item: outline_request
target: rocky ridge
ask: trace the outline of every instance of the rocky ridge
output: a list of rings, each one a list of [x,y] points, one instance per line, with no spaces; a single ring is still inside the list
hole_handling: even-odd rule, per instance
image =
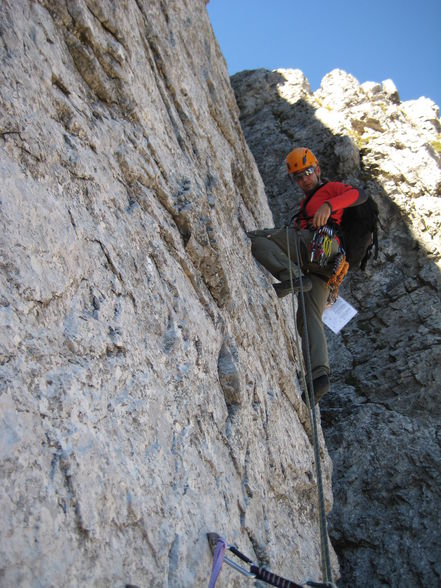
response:
[[[358,314],[338,336],[327,331],[333,370],[332,392],[321,404],[326,442],[334,464],[333,486],[335,502],[330,518],[331,536],[343,571],[340,586],[429,586],[440,582],[441,470],[440,390],[441,324],[441,239],[441,128],[438,107],[427,98],[402,103],[393,81],[360,83],[352,76],[338,69],[325,76],[319,90],[312,92],[304,74],[299,70],[256,70],[235,74],[232,83],[240,110],[241,126],[261,172],[276,225],[287,223],[296,207],[296,199],[285,173],[284,157],[293,146],[307,145],[317,154],[325,176],[362,187],[378,201],[381,219],[379,260],[369,264],[366,272],[350,272],[340,293],[358,309]]]
[[[293,579],[320,578],[316,484],[308,417],[301,401],[289,303],[277,301],[267,274],[253,261],[245,231],[273,223],[262,181],[239,126],[238,111],[224,62],[212,32],[203,0],[114,2],[110,0],[19,0],[0,4],[0,165],[1,177],[0,390],[0,510],[0,582],[2,586],[87,586],[194,587],[207,585],[212,559],[205,533],[216,530],[260,562]],[[321,435],[327,509],[331,509],[331,464]],[[226,568],[218,586],[243,586],[242,577]]]

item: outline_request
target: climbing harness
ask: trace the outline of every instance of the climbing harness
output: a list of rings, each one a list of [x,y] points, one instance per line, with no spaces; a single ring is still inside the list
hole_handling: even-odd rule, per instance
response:
[[[313,445],[316,471],[318,496],[320,531],[322,569],[323,579],[327,582],[332,583],[332,575],[329,550],[327,527],[323,486],[317,426],[317,421],[315,407],[314,391],[312,377],[311,361],[309,349],[309,339],[306,316],[306,310],[300,263],[298,263],[298,277],[300,284],[300,305],[303,318],[303,333],[305,353],[305,360],[308,376],[308,382],[309,386],[305,386],[305,393],[307,400],[310,416],[311,426],[313,433]],[[286,230],[287,251],[291,284],[292,279],[291,256],[289,238],[289,228],[287,225]],[[294,231],[294,240],[296,260],[300,259],[299,255],[298,234]],[[294,324],[297,332],[296,318],[294,312]],[[306,377],[303,373],[303,381]],[[292,294],[292,299],[294,298],[294,294]]]
[[[223,562],[250,579],[259,580],[276,587],[281,588],[303,588],[304,585],[319,588],[336,588],[331,582],[319,583],[308,580],[305,584],[300,584],[284,578],[273,573],[261,566],[257,566],[252,560],[241,552],[237,547],[227,544],[225,540],[221,536],[216,533],[208,533],[207,536],[210,546],[214,552],[211,577],[210,576],[209,588],[214,588],[222,566]],[[248,566],[248,569],[229,557],[225,556],[226,549],[229,551]]]

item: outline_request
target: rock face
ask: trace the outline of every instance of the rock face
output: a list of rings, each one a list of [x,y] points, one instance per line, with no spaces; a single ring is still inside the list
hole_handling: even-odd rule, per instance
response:
[[[331,536],[341,564],[341,586],[427,586],[441,582],[441,545],[438,537],[441,524],[441,431],[440,427],[441,357],[441,240],[441,144],[439,108],[427,98],[401,103],[393,82],[359,84],[355,78],[338,69],[324,77],[320,89],[312,94],[305,76],[299,70],[253,71],[239,73],[231,79],[241,113],[241,124],[262,175],[276,224],[284,224],[296,209],[296,199],[285,173],[284,157],[294,146],[307,145],[317,154],[325,176],[363,187],[378,201],[381,219],[379,260],[369,264],[366,272],[351,271],[340,291],[360,312],[338,336],[327,332],[334,373],[331,393],[321,404],[325,437],[334,465],[334,508],[330,516]]]
[[[1,586],[97,586],[188,587],[207,586],[212,559],[205,533],[217,531],[255,559],[292,579],[320,578],[318,517],[315,473],[308,416],[300,397],[290,304],[276,300],[268,275],[253,261],[245,231],[273,223],[258,170],[242,135],[237,108],[223,58],[214,39],[203,0],[115,2],[111,0],[22,0],[0,3],[1,106],[0,131],[1,204],[0,369],[1,394],[0,577]],[[321,435],[327,509],[331,509],[331,464]],[[242,577],[227,568],[222,571],[218,586],[242,586]]]

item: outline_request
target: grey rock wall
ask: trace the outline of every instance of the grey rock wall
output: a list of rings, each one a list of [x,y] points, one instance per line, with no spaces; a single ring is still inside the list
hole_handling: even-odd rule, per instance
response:
[[[5,586],[95,586],[186,587],[207,586],[212,559],[205,533],[215,530],[260,562],[295,580],[320,577],[318,521],[315,474],[308,417],[300,399],[290,306],[275,299],[268,275],[253,261],[245,231],[273,222],[259,174],[239,127],[238,111],[222,55],[213,36],[203,0],[114,2],[110,0],[19,0],[0,3],[0,233],[1,243],[0,324],[0,477],[0,585]],[[321,435],[327,509],[331,509],[331,464]],[[244,578],[225,568],[218,586],[242,586]]]
[[[364,187],[379,203],[381,219],[379,258],[364,272],[352,272],[346,279],[340,293],[358,309],[358,314],[338,336],[327,331],[333,374],[331,393],[321,403],[322,426],[334,466],[334,507],[329,519],[331,535],[341,566],[340,586],[431,586],[440,584],[441,466],[440,394],[441,390],[441,273],[440,227],[441,223],[441,129],[438,106],[426,98],[402,103],[392,81],[360,84],[354,77],[338,69],[325,76],[320,89],[312,93],[304,74],[298,70],[258,70],[239,73],[232,78],[244,132],[262,175],[276,225],[288,222],[300,198],[287,180],[284,159],[293,146],[307,145],[317,154],[325,176]]]

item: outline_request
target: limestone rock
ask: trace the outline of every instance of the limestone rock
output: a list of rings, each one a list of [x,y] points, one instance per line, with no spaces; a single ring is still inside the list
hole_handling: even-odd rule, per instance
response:
[[[185,2],[88,0],[20,0],[0,4],[0,140],[1,208],[0,360],[1,584],[5,586],[93,586],[188,587],[207,586],[212,559],[205,533],[215,530],[263,564],[292,579],[320,578],[319,540],[315,474],[309,424],[297,378],[298,363],[289,304],[277,300],[268,275],[253,260],[245,231],[273,223],[258,170],[241,132],[237,108],[224,61],[214,38],[203,0]],[[331,464],[321,435],[327,509],[331,509]],[[242,577],[225,568],[218,586],[242,586]]]
[[[397,88],[396,87],[394,83],[391,79],[387,79],[382,82],[382,89],[384,93],[390,101],[396,104],[400,104],[400,99]]]
[[[330,395],[321,402],[325,435],[334,465],[333,485],[335,494],[334,508],[330,517],[331,534],[342,568],[341,586],[427,586],[441,577],[439,544],[441,440],[440,436],[441,270],[440,230],[441,220],[441,173],[439,108],[427,98],[401,103],[394,82],[360,84],[354,77],[338,69],[324,77],[320,89],[310,95],[293,86],[287,91],[287,71],[260,71],[238,73],[231,79],[240,109],[241,126],[263,177],[276,224],[286,223],[295,211],[300,197],[286,178],[284,159],[290,149],[305,144],[318,156],[324,176],[363,187],[379,203],[381,219],[379,260],[368,265],[366,273],[351,271],[340,293],[358,309],[358,314],[339,335],[327,334],[334,373]],[[262,97],[260,78],[264,77],[268,94]],[[241,110],[242,103],[256,105],[254,109]]]

